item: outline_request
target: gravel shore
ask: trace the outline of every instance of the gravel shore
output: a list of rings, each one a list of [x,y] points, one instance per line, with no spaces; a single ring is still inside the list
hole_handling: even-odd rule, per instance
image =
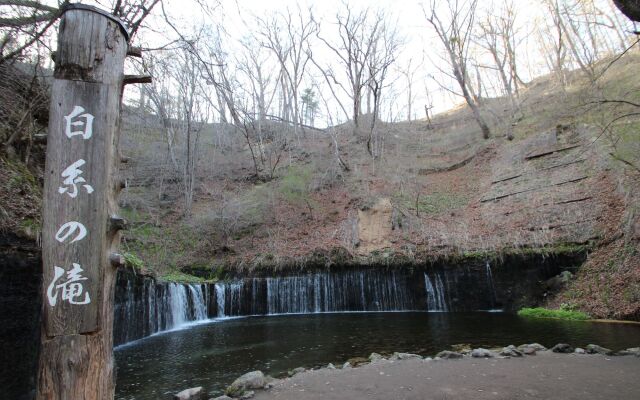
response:
[[[290,378],[275,381],[271,389],[257,392],[254,398],[258,400],[278,399],[283,400],[345,400],[369,400],[484,399],[561,399],[566,400],[607,399],[640,399],[640,357],[631,356],[615,357],[600,355],[572,354],[561,354],[545,351],[533,356],[514,358],[466,358],[451,360],[430,360],[414,359],[390,361],[380,360],[356,368],[336,369],[323,369],[301,372]]]

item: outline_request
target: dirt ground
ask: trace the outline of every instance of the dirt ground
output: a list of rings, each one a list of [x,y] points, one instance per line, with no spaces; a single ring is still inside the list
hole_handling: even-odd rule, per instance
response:
[[[284,400],[303,399],[307,400],[358,399],[374,400],[479,399],[561,399],[565,400],[608,399],[640,399],[640,358],[632,356],[618,357],[608,357],[597,355],[568,355],[542,352],[535,356],[507,359],[474,359],[431,361],[418,360],[384,361],[346,370],[333,370],[325,369],[305,372],[288,379],[277,381],[272,389],[256,394],[255,400],[279,399]]]

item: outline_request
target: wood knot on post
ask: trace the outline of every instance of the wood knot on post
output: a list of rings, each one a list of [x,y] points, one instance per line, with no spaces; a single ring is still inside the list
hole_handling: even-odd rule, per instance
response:
[[[126,220],[124,218],[117,215],[112,215],[109,219],[109,232],[111,233],[115,233],[119,231],[127,229],[128,224]]]
[[[126,265],[126,260],[124,256],[122,254],[118,253],[111,253],[109,257],[109,260],[111,264],[114,268],[118,268],[123,267]]]

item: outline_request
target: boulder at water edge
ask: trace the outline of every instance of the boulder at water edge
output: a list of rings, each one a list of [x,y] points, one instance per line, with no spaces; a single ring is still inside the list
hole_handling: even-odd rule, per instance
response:
[[[556,353],[573,353],[575,349],[568,344],[564,343],[560,343],[560,344],[555,345],[551,350]]]
[[[538,351],[545,351],[548,349],[545,347],[538,343],[532,343],[530,344],[524,344],[517,347],[517,349],[524,352],[524,348],[525,350],[527,348],[532,349],[537,352]]]
[[[225,394],[232,397],[238,397],[242,395],[245,391],[253,389],[263,389],[267,385],[267,381],[264,375],[261,371],[253,371],[248,373],[247,373],[238,378],[225,390]]]
[[[226,395],[222,395],[224,396],[220,396],[213,399],[211,400],[233,400],[232,398]]]
[[[351,366],[356,367],[366,364],[370,362],[369,359],[362,357],[353,357],[348,360],[348,362]]]
[[[472,350],[471,355],[472,357],[477,358],[493,358],[495,355],[495,353],[487,349],[482,348],[479,348]]]
[[[195,387],[193,388],[186,389],[174,395],[174,400],[196,400],[203,399],[205,394],[203,388],[204,387]]]
[[[458,359],[463,358],[463,354],[457,352],[444,350],[446,351],[444,351],[439,352],[436,356],[437,358],[446,359]]]
[[[381,354],[373,352],[374,353],[371,353],[369,357],[369,361],[373,362],[377,362],[385,359]]]
[[[616,353],[616,355],[622,356],[633,355],[640,357],[640,347],[637,347],[633,348],[627,348],[626,350],[622,350]]]
[[[589,354],[590,354],[613,355],[613,351],[611,350],[598,345],[593,344],[589,344],[588,346],[587,344],[585,351]]]
[[[291,377],[292,377],[298,374],[306,371],[306,369],[302,367],[298,367],[292,370],[288,371],[288,376]]]
[[[514,345],[510,345],[508,346],[503,348],[499,354],[502,356],[509,357],[521,357],[524,355],[522,351],[518,350]]]
[[[395,352],[390,358],[390,360],[394,361],[399,360],[417,359],[421,359],[423,358],[419,355],[410,353],[401,353]]]

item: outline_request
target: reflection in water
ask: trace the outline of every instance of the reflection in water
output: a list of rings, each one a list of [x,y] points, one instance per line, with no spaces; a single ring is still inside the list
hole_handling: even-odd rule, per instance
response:
[[[640,345],[640,327],[633,325],[621,325],[521,318],[514,315],[498,313],[364,313],[320,314],[243,318],[218,321],[151,337],[116,350],[117,370],[116,398],[141,400],[171,398],[170,394],[188,387],[203,386],[214,395],[240,375],[256,368],[275,376],[297,366],[313,367],[325,365],[330,362],[341,363],[353,356],[368,356],[371,352],[388,353],[398,351],[432,355],[454,344],[466,343],[476,347],[488,347],[537,342],[549,347],[562,341],[579,347],[594,343],[616,350]]]

